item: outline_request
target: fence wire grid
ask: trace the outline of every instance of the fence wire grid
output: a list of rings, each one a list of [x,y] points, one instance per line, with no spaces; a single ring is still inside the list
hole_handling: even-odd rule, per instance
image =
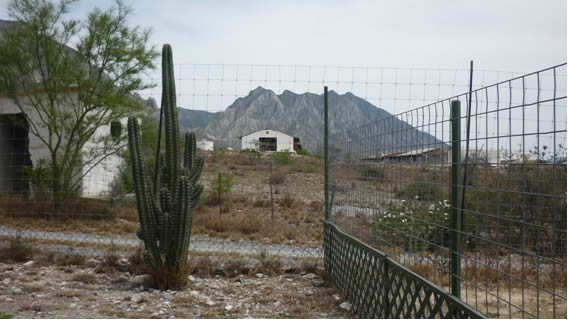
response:
[[[440,287],[452,292],[466,303],[489,317],[506,318],[566,318],[566,63],[496,83],[445,99],[349,130],[332,133],[329,137],[329,170],[330,222],[345,233],[382,253]],[[459,118],[452,124],[451,107],[453,101],[460,101]],[[460,135],[452,136],[452,125],[456,126]],[[457,190],[458,202],[451,200]],[[452,159],[454,149],[459,156]],[[471,98],[471,109],[466,108]],[[456,282],[462,287],[451,287]]]

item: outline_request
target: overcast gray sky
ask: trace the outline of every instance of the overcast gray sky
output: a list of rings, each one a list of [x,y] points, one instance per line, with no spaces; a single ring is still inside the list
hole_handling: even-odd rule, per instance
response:
[[[225,63],[345,65],[464,68],[472,59],[480,69],[518,71],[529,71],[566,61],[566,0],[538,0],[446,1],[329,1],[224,1],[124,0],[136,10],[131,22],[154,30],[154,44],[172,43],[177,63]],[[72,8],[75,15],[83,15],[94,6],[106,7],[112,4],[112,0],[84,1]],[[7,0],[0,0],[0,18],[8,18],[6,10]]]
[[[334,90],[341,92],[350,91],[392,112],[396,112],[465,91],[467,85],[469,60],[474,60],[476,70],[503,70],[513,72],[529,72],[565,62],[567,58],[567,35],[566,0],[426,1],[422,0],[358,1],[245,1],[223,1],[123,0],[135,10],[130,22],[153,30],[152,41],[159,49],[163,43],[173,44],[175,64],[219,64],[365,66],[446,69],[462,69],[460,73],[418,72],[348,69],[344,70],[288,67],[281,69],[225,66],[209,67],[184,66],[176,69],[177,85],[180,104],[185,107],[213,111],[224,109],[238,96],[259,85],[267,86],[276,91],[288,89],[298,92],[320,92],[323,82],[331,82]],[[113,4],[113,0],[83,1],[72,8],[71,15],[83,18],[94,6],[107,7]],[[510,77],[513,73],[495,74],[475,74],[474,80],[487,84]],[[0,0],[0,19],[8,18],[6,8],[7,0]],[[399,87],[390,89],[380,83],[399,82]],[[417,87],[416,82],[427,82],[434,87]],[[144,94],[159,96],[160,87]],[[451,85],[435,87],[441,79]],[[356,82],[377,82],[363,87]],[[208,81],[220,77],[224,82]],[[193,82],[188,78],[208,79]],[[240,79],[234,84],[229,78]],[[413,83],[413,88],[401,87]],[[339,78],[344,82],[332,83]]]

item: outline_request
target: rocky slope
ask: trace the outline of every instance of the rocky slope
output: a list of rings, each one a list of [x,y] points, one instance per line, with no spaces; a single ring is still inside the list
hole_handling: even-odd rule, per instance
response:
[[[268,89],[258,87],[250,92],[247,96],[236,99],[224,112],[214,113],[180,108],[180,123],[183,127],[196,129],[198,135],[238,149],[240,145],[239,137],[258,130],[267,129],[277,130],[300,138],[303,147],[313,152],[321,148],[323,140],[323,126],[324,122],[323,107],[323,95],[309,93],[297,94],[288,90],[279,95]],[[331,132],[342,132],[346,130],[356,128],[368,123],[391,117],[390,113],[350,93],[340,94],[330,90],[329,95],[329,116]],[[393,146],[398,145],[405,146],[419,144],[427,144],[435,142],[435,138],[412,127],[405,122],[392,117],[377,127],[381,138],[376,141],[374,147],[398,151]],[[356,132],[349,135],[349,139],[356,141],[360,140]],[[399,134],[390,134],[396,130]]]

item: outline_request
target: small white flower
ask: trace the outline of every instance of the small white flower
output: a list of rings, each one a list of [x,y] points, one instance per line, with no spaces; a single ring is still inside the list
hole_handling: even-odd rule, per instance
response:
[[[419,198],[419,196],[417,195],[413,198],[416,200],[420,199]]]
[[[433,210],[435,207],[435,206],[433,203],[431,206],[430,204],[429,210]]]
[[[402,219],[402,222],[405,223],[407,222],[407,219]]]

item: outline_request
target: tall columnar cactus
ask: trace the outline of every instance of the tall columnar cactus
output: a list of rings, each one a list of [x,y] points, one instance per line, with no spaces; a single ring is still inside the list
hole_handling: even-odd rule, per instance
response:
[[[141,227],[137,234],[139,238],[143,240],[145,245],[144,260],[149,267],[156,269],[166,265],[169,269],[176,268],[186,262],[191,233],[193,213],[204,187],[197,182],[203,170],[204,160],[196,155],[196,141],[194,133],[186,133],[185,138],[184,166],[180,168],[179,130],[177,114],[175,88],[172,59],[171,45],[165,44],[162,50],[162,82],[163,86],[162,103],[165,119],[165,137],[166,141],[165,158],[160,164],[161,178],[158,204],[155,196],[152,190],[150,180],[143,167],[143,158],[141,152],[141,136],[138,122],[133,116],[128,119],[128,127],[129,145],[139,218]]]

